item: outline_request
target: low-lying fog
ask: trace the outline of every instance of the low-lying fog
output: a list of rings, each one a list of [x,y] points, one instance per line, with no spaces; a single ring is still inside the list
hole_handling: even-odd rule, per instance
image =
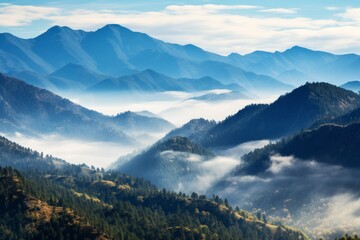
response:
[[[70,163],[76,164],[80,164],[84,163],[90,166],[91,165],[101,168],[102,167],[106,168],[110,164],[118,157],[126,153],[132,152],[136,148],[132,147],[124,147],[123,145],[109,142],[92,142],[81,140],[77,140],[66,138],[56,135],[44,135],[40,137],[30,137],[19,134],[12,135],[0,134],[25,147],[29,147],[32,149],[63,159]]]
[[[88,94],[77,95],[79,94],[63,93],[62,95],[83,106],[100,112],[109,115],[115,115],[121,112],[128,111],[134,111],[134,112],[146,110],[159,115],[177,126],[181,126],[190,120],[196,118],[212,119],[217,121],[221,121],[226,117],[235,113],[245,106],[252,103],[269,103],[275,100],[279,96],[269,96],[262,98],[246,99],[242,99],[223,101],[212,101],[208,102],[204,101],[190,100],[191,98],[208,93],[221,93],[227,91],[221,90],[212,90],[214,91],[198,92],[194,93],[176,92],[150,93],[120,93],[112,94],[108,93]]]

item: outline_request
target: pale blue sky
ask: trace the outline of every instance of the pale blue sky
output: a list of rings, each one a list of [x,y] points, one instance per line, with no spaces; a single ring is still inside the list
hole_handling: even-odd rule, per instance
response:
[[[9,32],[20,37],[27,38],[35,37],[53,25],[65,25],[77,29],[94,30],[108,23],[118,23],[134,30],[144,32],[166,41],[183,44],[192,43],[205,49],[222,54],[228,54],[232,52],[245,53],[259,49],[268,51],[283,50],[295,45],[341,53],[353,52],[360,53],[360,0],[304,0],[300,1],[290,0],[248,0],[244,1],[228,0],[219,1],[205,0],[192,1],[188,0],[179,1],[169,0],[162,1],[136,0],[114,0],[48,1],[39,0],[37,1],[15,0],[13,1],[0,1],[0,32]]]

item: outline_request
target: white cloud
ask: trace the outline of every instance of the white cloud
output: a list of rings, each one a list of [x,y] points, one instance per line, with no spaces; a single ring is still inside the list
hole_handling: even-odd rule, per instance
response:
[[[249,5],[220,5],[210,4],[206,4],[204,5],[171,5],[166,7],[164,10],[178,13],[183,12],[215,12],[223,10],[245,10],[261,8],[259,6]]]
[[[355,24],[356,22],[357,26],[360,26],[360,8],[348,8],[342,13],[338,15],[344,18],[351,21],[350,23]]]
[[[260,49],[270,51],[283,50],[296,45],[338,53],[349,52],[360,52],[360,47],[358,43],[360,39],[360,8],[347,8],[341,13],[325,19],[319,19],[298,16],[298,9],[272,8],[267,9],[259,6],[247,5],[217,5],[213,4],[197,5],[171,5],[159,11],[122,11],[107,9],[92,10],[84,9],[64,9],[28,6],[8,5],[0,6],[0,26],[16,26],[29,24],[36,19],[45,19],[56,25],[65,25],[77,29],[94,30],[106,24],[113,23],[121,24],[134,30],[147,33],[162,40],[182,44],[192,43],[207,50],[223,54],[227,54],[232,52],[245,53]],[[259,14],[259,11],[274,14]],[[279,13],[286,13],[286,17]]]
[[[335,11],[340,9],[337,7],[329,6],[324,8],[329,11]]]
[[[12,27],[17,26],[21,26],[29,24],[35,20],[44,19],[60,12],[59,8],[48,7],[30,6],[24,5],[26,6],[14,5],[4,3],[0,5],[0,26]]]
[[[265,9],[259,10],[259,12],[272,13],[290,14],[296,14],[298,11],[298,9],[292,8],[272,8],[268,9]]]

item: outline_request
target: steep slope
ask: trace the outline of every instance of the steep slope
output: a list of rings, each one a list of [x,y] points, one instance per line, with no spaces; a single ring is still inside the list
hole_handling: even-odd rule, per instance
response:
[[[36,37],[36,38],[27,40],[30,45],[30,49],[27,51],[31,51],[38,57],[45,62],[46,62],[49,67],[45,73],[50,73],[59,69],[69,63],[80,64],[90,69],[94,67],[94,60],[90,58],[88,54],[82,48],[80,43],[88,36],[88,33],[81,30],[74,30],[68,27],[54,26],[46,31],[46,32]]]
[[[182,189],[182,185],[186,185],[186,182],[191,182],[191,178],[196,178],[204,170],[200,168],[200,163],[214,156],[210,151],[197,144],[190,142],[187,138],[181,137],[172,137],[167,140],[156,143],[149,149],[130,160],[124,163],[119,165],[118,170],[127,174],[139,177],[142,177],[154,183],[155,185],[169,189]]]
[[[113,120],[119,128],[126,132],[160,132],[169,131],[174,128],[175,128],[175,126],[169,122],[161,118],[153,116],[146,116],[138,113],[127,111],[128,112],[121,113],[117,115],[113,118]]]
[[[315,129],[325,124],[333,124],[345,126],[348,125],[355,123],[359,123],[360,121],[360,108],[358,108],[348,113],[338,117],[331,119],[327,118],[317,121],[309,128],[314,129]]]
[[[360,106],[360,96],[350,91],[325,83],[308,83],[283,96],[282,96],[273,103],[269,105],[258,105],[246,107],[233,116],[231,116],[210,130],[201,142],[207,146],[219,147],[224,146],[233,146],[243,142],[255,140],[268,139],[273,139],[293,134],[309,127],[317,121],[324,118],[331,119],[350,112]]]
[[[31,86],[19,80],[0,74],[0,94],[1,98],[0,107],[1,131],[13,133],[17,132],[29,134],[37,134],[44,133],[59,134],[79,138],[86,138],[107,141],[116,141],[131,145],[134,141],[119,130],[117,126],[111,122],[111,118],[94,111],[89,110],[60,97],[48,91]]]

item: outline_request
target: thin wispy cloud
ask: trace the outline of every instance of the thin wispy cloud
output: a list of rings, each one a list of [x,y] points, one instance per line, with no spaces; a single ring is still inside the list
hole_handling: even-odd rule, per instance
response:
[[[157,11],[132,11],[104,9],[71,9],[66,9],[6,4],[0,6],[0,26],[26,26],[39,19],[46,20],[52,25],[68,26],[77,29],[94,30],[107,24],[112,23],[120,24],[133,30],[147,33],[152,36],[168,42],[183,44],[193,43],[207,50],[222,54],[228,54],[232,52],[245,53],[260,49],[270,51],[283,50],[296,45],[338,53],[355,52],[360,53],[360,33],[359,29],[360,21],[360,8],[347,8],[341,12],[337,11],[332,17],[317,19],[309,17],[302,17],[300,9],[286,8],[268,8],[252,5],[218,5],[214,4],[194,5],[171,5]]]
[[[271,8],[269,9],[262,9],[258,11],[261,12],[268,13],[272,13],[289,14],[296,14],[298,11],[298,9],[293,8],[289,9],[291,8]]]
[[[28,6],[13,5],[11,4],[4,3],[0,5],[0,26],[11,27],[28,25],[29,24],[36,20],[45,19],[56,14],[60,13],[61,9],[52,7]]]
[[[207,4],[203,5],[171,5],[166,7],[165,10],[167,11],[171,11],[179,13],[180,12],[215,12],[223,10],[245,10],[261,8],[260,6],[250,5],[220,5],[210,4]]]
[[[327,10],[330,11],[336,11],[340,9],[337,7],[329,6],[324,8]]]

